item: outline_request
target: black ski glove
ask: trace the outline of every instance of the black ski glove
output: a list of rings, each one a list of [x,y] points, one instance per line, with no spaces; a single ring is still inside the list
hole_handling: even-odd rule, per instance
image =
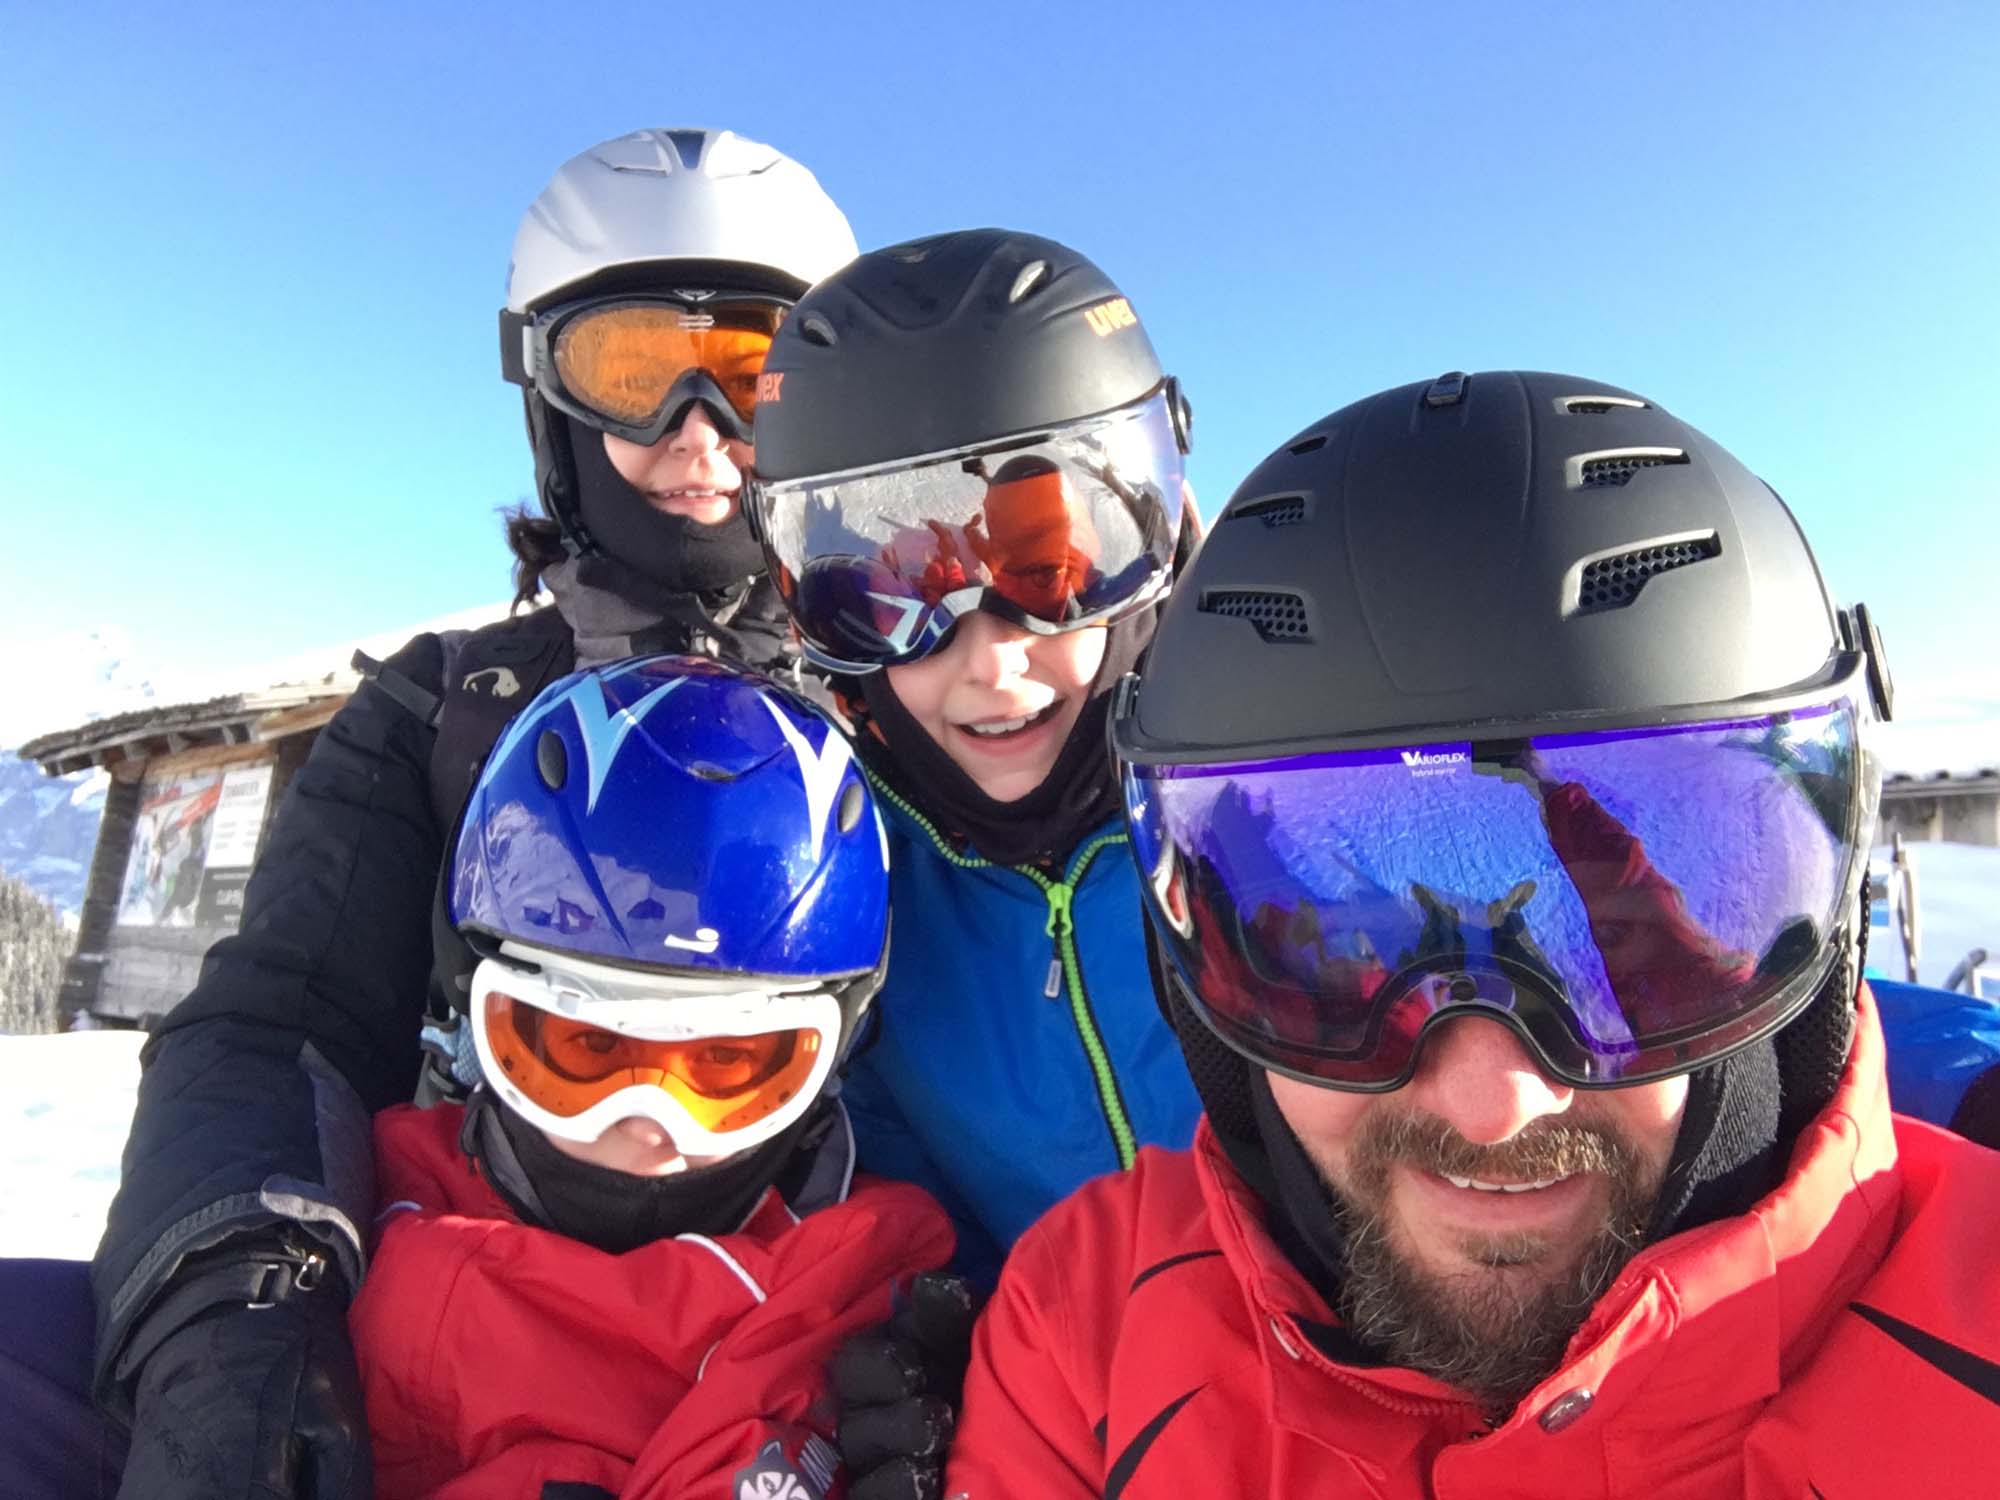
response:
[[[138,1330],[119,1365],[118,1379],[130,1387],[134,1410],[132,1443],[118,1500],[370,1500],[373,1468],[357,1366],[346,1323],[347,1291],[339,1273],[301,1237],[280,1239],[231,1242],[180,1272]]]
[[[970,1338],[979,1303],[966,1279],[939,1271],[918,1275],[890,1323],[851,1338],[837,1352],[829,1372],[840,1411],[837,1438],[850,1480],[849,1500],[936,1500],[970,1354]]]

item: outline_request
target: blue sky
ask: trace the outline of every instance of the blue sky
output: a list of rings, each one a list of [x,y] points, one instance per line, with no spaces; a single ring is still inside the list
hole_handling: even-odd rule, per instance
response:
[[[2000,694],[1992,600],[2000,397],[1999,12],[1986,6],[1534,5],[1072,6],[368,6],[14,7],[0,40],[0,279],[12,301],[0,378],[0,507],[22,540],[0,630],[9,639],[119,624],[154,658],[215,664],[257,661],[503,597],[509,584],[494,512],[531,488],[517,392],[498,378],[494,320],[515,221],[557,163],[597,139],[640,125],[725,124],[800,156],[846,209],[864,245],[980,222],[1035,229],[1084,248],[1122,283],[1197,407],[1193,477],[1211,514],[1261,454],[1321,414],[1379,387],[1462,367],[1539,366],[1627,384],[1704,428],[1771,480],[1799,512],[1837,592],[1875,605],[1901,676]]]

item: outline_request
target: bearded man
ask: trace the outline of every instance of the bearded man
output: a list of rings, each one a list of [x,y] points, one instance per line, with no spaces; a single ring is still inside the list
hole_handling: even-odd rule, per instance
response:
[[[1769,1497],[1990,1494],[2000,1433],[2000,1291],[1989,1249],[2000,1214],[2000,1156],[1889,1111],[1880,1027],[1862,973],[1862,887],[1879,783],[1869,737],[1892,703],[1879,641],[1864,608],[1836,609],[1795,520],[1771,490],[1705,436],[1630,392],[1566,376],[1451,375],[1379,394],[1330,416],[1278,449],[1240,488],[1174,593],[1145,666],[1121,688],[1112,717],[1134,850],[1146,880],[1156,983],[1208,1112],[1191,1152],[1152,1152],[1058,1206],[1019,1242],[979,1331],[945,1490],[977,1500],[998,1496]]]

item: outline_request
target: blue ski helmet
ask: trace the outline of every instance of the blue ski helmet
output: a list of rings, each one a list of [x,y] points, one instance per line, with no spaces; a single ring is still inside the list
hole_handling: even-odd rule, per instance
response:
[[[658,655],[582,670],[549,686],[511,723],[492,753],[464,813],[450,877],[449,914],[453,926],[476,947],[504,940],[615,965],[692,977],[704,974],[840,986],[849,1038],[885,967],[888,926],[887,844],[868,786],[841,730],[820,710],[767,678],[701,657]]]

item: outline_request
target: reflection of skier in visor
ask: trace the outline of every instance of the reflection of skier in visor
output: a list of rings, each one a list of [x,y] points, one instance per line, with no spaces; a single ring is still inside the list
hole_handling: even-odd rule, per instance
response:
[[[1077,613],[1076,600],[1097,577],[1094,557],[1102,549],[1083,507],[1078,504],[1063,473],[1048,459],[1024,455],[1008,461],[991,477],[982,516],[968,522],[965,529],[969,546],[989,572],[993,590],[1028,613],[1045,620],[1060,621]]]

